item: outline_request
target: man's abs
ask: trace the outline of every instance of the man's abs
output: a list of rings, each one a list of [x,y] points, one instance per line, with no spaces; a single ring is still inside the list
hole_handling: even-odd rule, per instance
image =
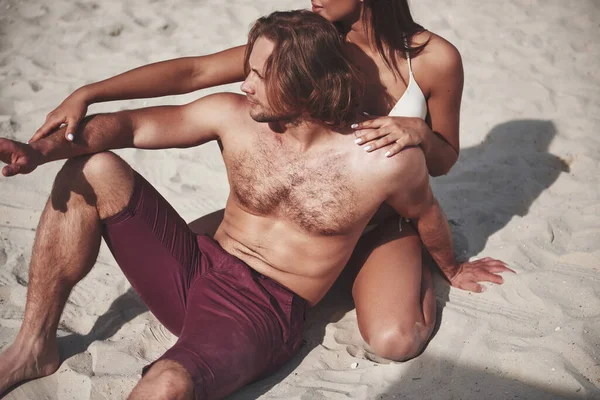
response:
[[[292,223],[272,217],[252,215],[233,205],[230,199],[227,206],[224,218],[215,235],[215,239],[226,251],[240,259],[260,273],[277,281],[308,301],[311,306],[317,303],[325,294],[340,273],[350,256],[361,232],[361,227],[346,235],[328,236],[310,235],[300,230]]]

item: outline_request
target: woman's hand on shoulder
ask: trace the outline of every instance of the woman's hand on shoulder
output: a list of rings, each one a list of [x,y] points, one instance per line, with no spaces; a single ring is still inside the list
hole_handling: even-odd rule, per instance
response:
[[[61,104],[47,115],[46,120],[29,141],[31,143],[43,138],[53,132],[58,128],[66,126],[65,137],[68,141],[73,141],[76,130],[79,124],[87,113],[88,105],[83,95],[81,95],[76,91],[65,99]]]
[[[378,149],[385,148],[385,157],[391,157],[399,153],[403,148],[411,146],[420,146],[424,141],[430,129],[422,118],[385,116],[354,124],[352,126],[358,139],[354,141],[367,152],[371,152]]]

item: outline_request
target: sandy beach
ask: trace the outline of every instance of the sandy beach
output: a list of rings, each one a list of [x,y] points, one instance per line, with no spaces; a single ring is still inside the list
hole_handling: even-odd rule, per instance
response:
[[[450,220],[457,254],[463,259],[488,256],[502,259],[519,274],[506,276],[504,286],[487,285],[485,293],[473,294],[450,287],[438,273],[435,277],[439,325],[424,354],[404,364],[378,359],[363,341],[358,330],[347,277],[343,276],[319,306],[310,310],[304,345],[298,355],[274,376],[243,389],[229,399],[527,399],[600,399],[600,108],[600,3],[596,0],[559,0],[457,1],[412,0],[413,17],[425,27],[451,41],[461,51],[466,75],[461,118],[461,156],[449,175],[432,180],[435,193]],[[51,110],[78,87],[147,63],[178,57],[205,54],[244,43],[251,22],[270,11],[309,7],[309,1],[278,0],[130,1],[56,0],[0,0],[0,136],[27,142]],[[21,385],[6,396],[6,400],[39,399],[82,400],[124,399],[139,379],[142,367],[162,354],[175,340],[138,299],[103,243],[96,267],[72,292],[59,326],[59,345],[64,361],[56,374]],[[0,351],[13,341],[23,320],[29,264],[37,224],[61,161],[41,167],[31,175],[0,179]],[[224,207],[229,188],[223,162],[216,142],[192,149],[159,151],[125,150],[117,152],[150,181],[188,222]],[[240,91],[237,84],[185,95],[93,105],[89,113],[163,104],[183,104],[215,91]]]

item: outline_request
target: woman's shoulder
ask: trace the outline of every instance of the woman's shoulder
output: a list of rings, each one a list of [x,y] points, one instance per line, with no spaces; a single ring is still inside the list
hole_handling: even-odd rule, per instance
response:
[[[462,63],[462,59],[459,51],[452,43],[441,36],[429,31],[423,31],[414,35],[411,42],[411,46],[417,46],[426,45],[423,49],[412,61],[412,67],[419,83],[427,84],[428,80],[431,84],[443,78],[451,79],[454,78],[462,78],[463,70]]]
[[[430,31],[426,30],[413,35],[411,46],[419,46],[426,45],[422,51],[415,59],[421,58],[421,62],[427,63],[431,67],[442,66],[450,67],[458,62],[461,62],[461,58],[459,50],[449,41],[442,37]]]

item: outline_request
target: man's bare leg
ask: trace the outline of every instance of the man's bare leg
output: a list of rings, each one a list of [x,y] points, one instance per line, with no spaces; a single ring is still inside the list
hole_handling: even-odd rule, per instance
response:
[[[85,277],[95,263],[101,240],[101,220],[117,213],[126,206],[133,190],[133,174],[131,168],[122,159],[111,153],[101,153],[92,156],[80,157],[68,161],[57,176],[54,186],[39,223],[33,248],[27,298],[23,323],[15,341],[0,356],[0,395],[13,385],[21,381],[41,377],[54,373],[60,364],[56,338],[58,323],[68,297],[75,284]]]
[[[143,378],[136,386],[127,400],[150,400],[155,399],[192,400],[194,397],[194,385],[191,377],[185,368],[177,362],[169,360],[162,360],[154,364]]]

